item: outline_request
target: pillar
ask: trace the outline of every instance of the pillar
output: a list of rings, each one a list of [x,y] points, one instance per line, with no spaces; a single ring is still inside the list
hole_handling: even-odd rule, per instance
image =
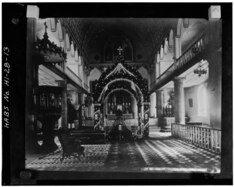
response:
[[[143,114],[144,112],[143,119],[143,125],[141,130],[142,134],[143,137],[147,138],[149,135],[149,119],[150,107],[150,103],[148,102],[144,102],[143,105],[143,111],[144,109]]]
[[[174,84],[175,100],[175,122],[181,124],[185,124],[185,106],[184,89],[183,83],[185,79],[185,78],[178,77],[174,79]]]
[[[102,119],[101,112],[101,105],[100,103],[96,103],[95,105],[94,103],[94,130],[104,130],[103,124],[102,121],[101,117]]]
[[[162,117],[162,111],[163,97],[163,90],[157,90],[156,93],[156,99],[157,107],[156,105],[157,111],[156,109],[157,116],[158,118]]]
[[[67,128],[68,122],[68,114],[67,99],[67,82],[64,80],[59,80],[55,81],[58,83],[58,86],[63,88],[62,95],[62,116],[61,114],[62,119],[61,122],[62,128],[67,129],[68,127]]]
[[[135,97],[132,97],[132,110],[134,119],[137,119],[138,117],[137,105],[137,101]]]
[[[152,117],[156,117],[156,93],[152,93],[150,97],[150,116]]]

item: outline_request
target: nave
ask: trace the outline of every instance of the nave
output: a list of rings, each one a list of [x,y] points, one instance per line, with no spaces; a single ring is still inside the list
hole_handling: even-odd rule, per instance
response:
[[[82,156],[78,159],[74,157],[68,157],[61,161],[60,161],[62,154],[58,149],[54,154],[41,155],[37,158],[35,158],[26,164],[26,168],[34,170],[45,171],[87,171],[130,172],[158,172],[162,173],[166,172],[189,173],[193,172],[204,173],[220,173],[220,155],[211,152],[195,146],[179,139],[172,137],[170,132],[166,133],[161,131],[157,128],[150,126],[150,131],[149,138],[141,141],[123,142],[108,142],[105,144],[90,144],[82,145],[85,147],[84,156]]]

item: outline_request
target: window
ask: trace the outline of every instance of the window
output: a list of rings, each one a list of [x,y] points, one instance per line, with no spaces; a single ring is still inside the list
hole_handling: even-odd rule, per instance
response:
[[[117,50],[119,47],[123,49],[122,53],[124,57],[125,61],[133,61],[133,49],[131,43],[127,38],[123,37],[114,37],[107,41],[104,47],[104,60],[107,62],[111,62],[115,59],[113,58],[119,54],[119,51]]]
[[[200,85],[202,86],[199,86],[197,94],[198,94],[197,97],[198,95],[197,99],[198,97],[198,115],[201,116],[206,116],[207,114],[207,101],[208,103],[207,95],[207,91],[205,86],[204,85]]]

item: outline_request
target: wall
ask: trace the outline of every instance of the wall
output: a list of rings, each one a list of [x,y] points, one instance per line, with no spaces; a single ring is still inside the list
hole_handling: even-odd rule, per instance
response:
[[[210,125],[210,120],[209,113],[210,115],[209,104],[209,94],[207,89],[207,115],[205,116],[203,116],[199,115],[198,110],[198,92],[199,86],[204,86],[207,88],[207,83],[204,83],[199,85],[190,87],[184,89],[185,97],[185,115],[189,116],[190,120],[190,122],[202,122],[203,124]],[[189,99],[192,99],[192,107],[189,106]]]

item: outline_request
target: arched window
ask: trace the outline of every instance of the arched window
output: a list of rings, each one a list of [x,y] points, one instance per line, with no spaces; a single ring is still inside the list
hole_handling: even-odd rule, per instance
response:
[[[207,95],[207,91],[205,86],[204,85],[200,85],[202,86],[199,86],[197,94],[198,104],[198,115],[201,116],[206,116],[207,114],[207,101],[208,103]]]
[[[116,58],[113,58],[119,54],[118,47],[122,48],[122,53],[124,57],[125,61],[129,62],[133,61],[133,48],[131,43],[128,38],[122,37],[113,37],[106,42],[104,46],[104,59],[106,62],[111,61],[112,61]]]

